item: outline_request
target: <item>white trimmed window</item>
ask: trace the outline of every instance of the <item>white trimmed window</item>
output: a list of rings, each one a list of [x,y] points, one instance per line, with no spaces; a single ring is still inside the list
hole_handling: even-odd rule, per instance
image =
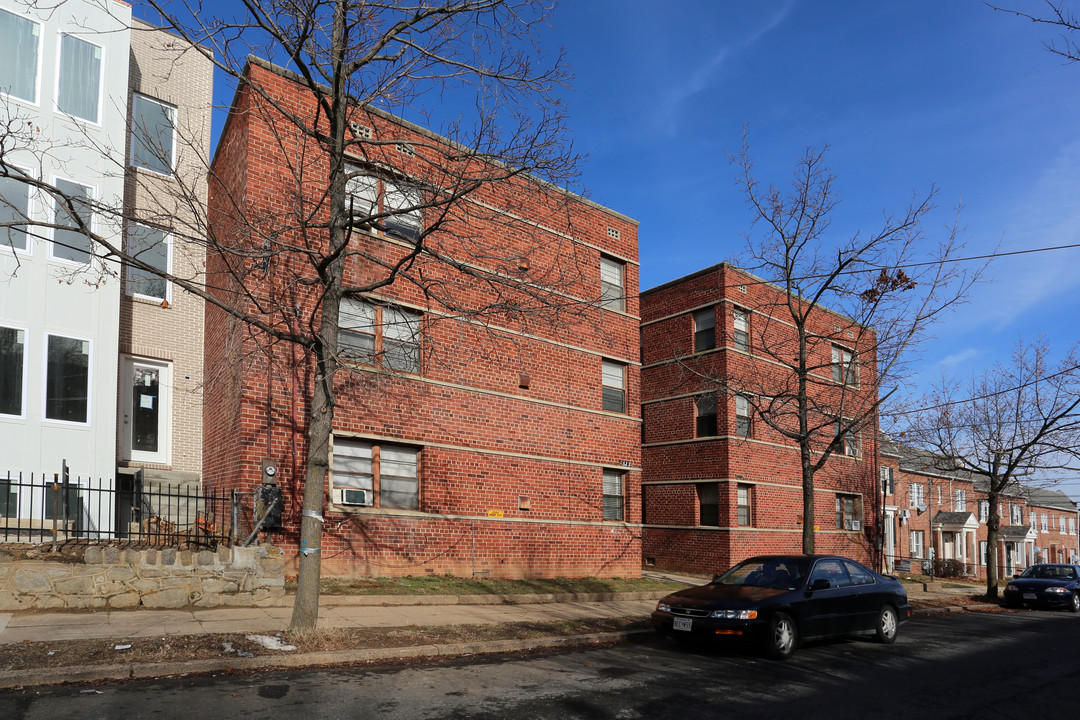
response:
[[[748,398],[742,395],[735,396],[735,408],[736,422],[735,431],[737,436],[749,438],[752,434],[750,403]]]
[[[416,187],[405,183],[387,180],[369,175],[357,174],[347,180],[346,188],[351,197],[351,209],[354,224],[363,227],[370,226],[370,216],[380,214],[386,214],[379,221],[387,234],[411,241],[417,239],[422,229],[421,193]],[[359,173],[357,168],[349,167],[348,173]]]
[[[882,467],[880,470],[882,495],[891,495],[895,493],[894,473],[894,469],[890,467]]]
[[[918,507],[924,505],[926,501],[925,496],[925,484],[912,482],[909,487],[910,505],[912,507]]]
[[[910,534],[910,555],[914,558],[924,558],[924,531],[920,530],[912,530]]]
[[[131,154],[131,165],[162,174],[171,174],[175,164],[175,142],[176,108],[144,95],[135,94],[132,101]]]
[[[987,541],[979,541],[979,564],[982,566],[987,566],[988,545]]]
[[[1041,516],[1041,533],[1049,533],[1049,528],[1048,524],[1049,522],[1049,518],[1048,514],[1044,513]]]
[[[127,243],[127,251],[131,256],[161,272],[170,273],[172,268],[172,244],[170,236],[161,230],[133,223],[128,226]],[[127,270],[127,287],[129,294],[157,300],[168,300],[170,296],[170,285],[167,280],[151,271],[128,265]]]
[[[1018,525],[1023,525],[1023,506],[1016,504],[1010,504],[1010,524],[1020,526]]]
[[[709,307],[697,310],[693,313],[694,327],[694,352],[702,352],[716,348],[715,321],[715,307]]]
[[[100,123],[100,100],[102,81],[103,47],[70,34],[62,34],[60,39],[58,83],[57,88],[57,107],[60,111],[93,123]]]
[[[41,25],[37,22],[4,9],[0,9],[0,93],[33,103],[37,103],[37,86],[39,68]]]
[[[20,252],[30,251],[29,235],[25,224],[15,224],[28,221],[30,213],[30,185],[14,177],[0,177],[0,252],[10,249]],[[8,172],[18,175],[19,171],[9,167]]]
[[[625,309],[625,264],[613,258],[600,255],[600,275],[601,289],[600,300],[603,307],[621,311]]]
[[[62,196],[54,199],[54,222],[58,227],[53,229],[53,236],[51,256],[54,259],[83,264],[90,262],[92,248],[92,241],[79,227],[80,222],[89,229],[93,229],[93,216],[91,204],[94,196],[94,188],[56,177],[54,185]]]
[[[624,520],[625,490],[625,485],[624,481],[625,473],[621,471],[604,469],[603,473],[602,502],[604,520]]]
[[[988,522],[989,518],[989,501],[983,500],[978,501],[978,518],[979,522],[984,523]]]
[[[27,354],[26,331],[20,328],[0,327],[0,415],[23,417],[25,413],[25,391]]]
[[[339,309],[339,327],[338,350],[344,359],[364,365],[375,365],[380,358],[386,368],[400,372],[419,374],[421,370],[421,315],[403,308],[373,305],[358,299],[344,298]]]
[[[91,341],[84,339],[49,334],[46,339],[46,357],[45,416],[47,420],[84,424],[89,423],[90,395],[90,375]]]
[[[737,524],[740,526],[752,526],[752,486],[747,484],[738,484],[736,490]]]
[[[1069,517],[1069,534],[1073,535],[1077,535],[1077,525],[1075,517]]]
[[[744,351],[749,351],[750,347],[749,322],[749,311],[742,308],[735,307],[733,310],[733,340],[735,348]]]
[[[857,366],[852,352],[845,348],[838,346],[832,346],[832,363],[833,381],[849,385],[853,385],[857,384]]]
[[[414,510],[419,509],[419,451],[413,447],[391,444],[380,444],[353,438],[334,436],[333,441],[333,454],[331,476],[332,501],[338,505],[353,505]]]
[[[1059,516],[1059,531],[1062,535],[1067,533],[1066,518],[1063,516]]]
[[[953,512],[963,512],[967,510],[966,495],[966,490],[962,489],[953,489]]]
[[[625,372],[626,368],[624,364],[606,360],[602,360],[602,410],[620,413],[626,413]]]
[[[854,430],[848,430],[844,435],[841,445],[838,450],[842,455],[850,457],[857,457],[858,453],[859,443],[858,432]],[[840,420],[836,420],[834,426],[834,431],[837,436],[841,435],[843,422]]]

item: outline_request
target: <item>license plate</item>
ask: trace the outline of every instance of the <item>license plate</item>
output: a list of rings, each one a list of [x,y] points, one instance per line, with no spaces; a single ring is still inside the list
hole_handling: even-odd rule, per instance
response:
[[[673,629],[681,631],[691,631],[692,625],[692,619],[688,618],[681,618],[677,617],[673,619]]]
[[[1031,593],[1025,592],[1022,597],[1026,600],[1034,600],[1036,599],[1036,595],[1035,593]]]

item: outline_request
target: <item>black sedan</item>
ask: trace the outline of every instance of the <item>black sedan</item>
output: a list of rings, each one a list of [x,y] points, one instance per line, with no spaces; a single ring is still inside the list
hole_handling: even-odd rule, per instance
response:
[[[1003,594],[1006,604],[1013,607],[1019,607],[1024,605],[1048,607],[1065,607],[1072,612],[1080,612],[1080,566],[1069,564],[1038,564],[1031,566],[1008,582]]]
[[[803,640],[853,635],[871,635],[884,644],[896,640],[900,624],[910,619],[911,610],[904,587],[897,579],[881,575],[853,560],[837,556],[777,555],[750,558],[738,564],[706,585],[683,590],[661,599],[651,617],[657,631],[676,638],[702,637],[747,640],[759,643],[770,657],[787,660]]]

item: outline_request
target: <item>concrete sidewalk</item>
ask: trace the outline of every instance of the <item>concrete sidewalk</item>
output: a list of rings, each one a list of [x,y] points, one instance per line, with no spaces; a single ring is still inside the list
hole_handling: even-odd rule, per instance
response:
[[[158,636],[233,633],[275,633],[287,629],[293,611],[288,607],[266,608],[230,608],[179,610],[133,610],[86,613],[30,613],[0,614],[0,644],[30,642],[108,638],[116,640]],[[435,605],[402,604],[417,597],[396,597],[383,598],[394,604],[381,606],[336,604],[334,597],[325,598],[320,607],[318,628],[394,627],[450,625],[457,624],[497,624],[523,622],[552,622],[577,619],[645,616],[655,608],[655,599],[619,599],[603,602],[550,602],[539,604],[479,604],[459,603]]]

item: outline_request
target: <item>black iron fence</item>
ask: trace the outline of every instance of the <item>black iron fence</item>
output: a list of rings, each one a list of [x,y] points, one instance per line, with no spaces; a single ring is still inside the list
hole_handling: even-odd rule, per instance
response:
[[[231,542],[237,501],[236,494],[225,490],[216,492],[182,486],[152,487],[138,476],[118,482],[112,479],[65,478],[64,474],[0,473],[0,542],[32,543],[61,542],[80,539],[122,541],[135,545],[167,547],[212,548],[219,544]]]

